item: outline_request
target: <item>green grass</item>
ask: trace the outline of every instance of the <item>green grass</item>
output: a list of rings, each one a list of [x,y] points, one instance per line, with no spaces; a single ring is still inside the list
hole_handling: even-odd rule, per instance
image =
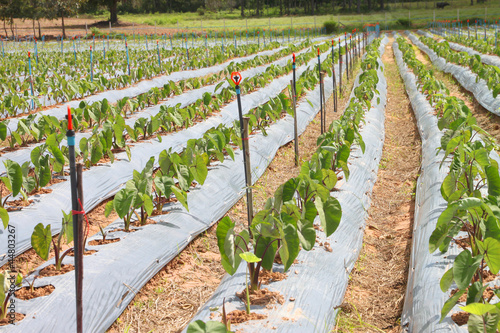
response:
[[[267,17],[242,19],[239,10],[215,12],[206,11],[203,16],[195,12],[188,13],[123,14],[119,16],[120,21],[154,26],[156,21],[157,27],[170,28],[179,28],[185,30],[199,31],[203,28],[207,30],[223,30],[225,25],[226,30],[246,30],[247,25],[249,30],[257,28],[265,29],[272,28],[286,28],[290,27],[292,19],[294,28],[303,27],[314,27],[315,20],[317,28],[322,26],[323,22],[330,20],[339,21],[349,28],[360,27],[365,23],[380,23],[383,30],[387,23],[388,29],[399,29],[404,27],[396,21],[400,19],[408,19],[409,15],[412,22],[412,28],[423,27],[433,19],[434,1],[419,1],[415,2],[397,3],[392,2],[386,3],[387,10],[383,12],[379,11],[362,14],[344,14],[337,12],[333,14],[312,16],[279,16],[279,8],[273,8],[267,9],[262,12]],[[487,18],[491,20],[500,18],[500,2],[471,5],[469,0],[448,1],[452,5],[440,10],[435,8],[436,20],[445,19],[456,19],[458,8],[460,19],[485,17],[485,7],[487,7]],[[247,11],[247,15],[254,14]],[[342,10],[338,6],[337,11]]]

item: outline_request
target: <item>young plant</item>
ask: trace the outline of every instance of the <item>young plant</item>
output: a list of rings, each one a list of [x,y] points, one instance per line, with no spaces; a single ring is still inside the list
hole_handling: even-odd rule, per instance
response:
[[[254,253],[250,252],[245,252],[239,254],[240,257],[249,264],[257,263],[261,261],[261,258],[257,257]],[[245,275],[246,281],[245,280],[246,292],[246,309],[248,315],[251,311],[250,306],[250,301],[248,281],[248,264],[247,266],[247,270]]]
[[[107,231],[106,233],[100,224],[99,225],[99,229],[102,236],[102,239],[103,243],[105,242],[107,234]]]
[[[13,285],[17,287],[21,286],[22,282],[22,275],[20,274],[13,275],[10,271],[7,270],[0,274],[0,321],[6,318],[9,311],[9,303],[11,298],[13,294],[13,289],[10,287]]]
[[[57,271],[61,270],[63,258],[73,249],[70,248],[63,252],[62,247],[64,238],[65,243],[68,244],[73,240],[73,218],[71,213],[67,214],[63,211],[63,216],[61,230],[56,240],[52,238],[51,228],[50,224],[45,227],[42,223],[37,224],[31,237],[31,244],[36,253],[44,260],[48,260],[50,249],[52,244],[54,251],[55,267]]]

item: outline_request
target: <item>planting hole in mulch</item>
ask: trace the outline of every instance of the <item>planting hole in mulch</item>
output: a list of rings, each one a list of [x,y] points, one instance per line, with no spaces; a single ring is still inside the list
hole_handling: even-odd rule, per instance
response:
[[[47,194],[52,192],[52,189],[48,188],[41,188],[38,190],[34,190],[28,194],[30,195]],[[65,181],[63,180],[62,180],[60,181]]]
[[[128,231],[123,228],[116,228],[118,229],[113,229],[105,232],[108,234],[115,232],[124,231],[122,232],[131,233],[137,231],[136,229],[129,229]]]
[[[227,314],[228,319],[229,319],[232,324],[237,324],[245,322],[251,320],[257,320],[266,319],[267,317],[266,315],[262,314],[253,313],[247,314],[247,312],[243,310],[235,310]]]
[[[5,326],[11,324],[10,322],[10,318],[9,317],[3,318],[5,319],[0,320],[0,327],[3,326]],[[17,313],[16,311],[14,322],[18,322],[24,319],[25,315],[20,313]]]
[[[266,270],[262,270],[259,276],[260,280],[262,284],[269,284],[270,282],[281,281],[287,278],[287,275],[283,273],[279,272],[275,272]]]
[[[464,325],[468,322],[469,316],[470,314],[466,312],[457,312],[459,313],[454,313],[451,317],[454,322],[458,325],[460,326]]]
[[[94,246],[99,245],[103,245],[113,243],[120,241],[120,238],[117,238],[113,239],[104,239],[106,240],[99,239],[90,241],[88,244]]]
[[[9,209],[15,210],[19,207],[26,207],[32,204],[34,201],[30,199],[31,200],[26,201],[22,199],[18,199],[16,200],[8,201],[6,205],[11,206],[6,209],[9,211]]]
[[[21,288],[15,292],[15,297],[22,300],[28,300],[39,297],[46,296],[52,293],[55,289],[55,287],[51,285],[46,285],[48,286],[37,287],[33,288],[33,292],[30,287],[25,287]]]
[[[61,265],[61,269],[60,270],[56,270],[56,268],[54,264],[52,264],[42,269],[39,274],[41,276],[39,277],[54,276],[61,275],[71,271],[74,270],[74,266],[70,264],[65,264]]]
[[[249,290],[250,294],[250,305],[256,305],[267,306],[273,304],[279,303],[280,304],[284,304],[284,297],[278,292],[274,292],[267,289],[260,289],[255,291],[253,290]],[[241,292],[237,292],[236,295],[238,297],[246,304],[246,289]]]

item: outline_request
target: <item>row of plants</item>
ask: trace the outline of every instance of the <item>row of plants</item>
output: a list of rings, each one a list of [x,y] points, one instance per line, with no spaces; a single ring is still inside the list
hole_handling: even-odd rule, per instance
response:
[[[470,55],[466,52],[458,52],[451,49],[447,41],[440,42],[428,37],[423,36],[419,39],[434,51],[439,56],[445,59],[446,61],[460,65],[468,68],[477,75],[477,81],[483,79],[492,93],[494,98],[496,98],[500,92],[500,68],[482,63],[479,55]]]
[[[448,33],[445,37],[447,40],[464,45],[468,46],[481,53],[486,54],[492,54],[500,56],[500,48],[495,46],[495,36],[488,36],[486,41],[482,38],[474,39],[476,38],[469,38],[467,34],[464,33],[460,34],[452,34]]]
[[[194,121],[204,119],[220,109],[220,105],[227,103],[234,98],[234,92],[231,86],[224,88],[216,95],[206,93],[194,103],[183,108],[176,106],[170,107],[162,106],[157,114],[149,118],[140,118],[136,120],[133,126],[126,125],[124,118],[127,114],[125,105],[134,110],[142,109],[149,105],[158,103],[159,99],[166,98],[165,94],[170,94],[173,85],[167,85],[161,90],[156,88],[152,89],[151,94],[144,94],[135,99],[124,99],[119,101],[116,107],[111,106],[106,100],[96,102],[90,107],[83,102],[83,107],[74,110],[74,127],[78,130],[86,130],[91,129],[92,136],[81,138],[77,154],[83,159],[83,163],[88,167],[96,164],[103,158],[109,158],[112,163],[114,159],[114,151],[126,150],[130,160],[130,150],[126,142],[127,136],[133,142],[150,138],[155,135],[168,133],[192,125]],[[4,122],[1,133],[11,147],[16,143],[23,146],[29,142],[38,142],[47,137],[46,143],[36,148],[36,152],[42,151],[53,156],[46,156],[48,161],[54,161],[57,173],[61,171],[67,159],[67,148],[61,144],[64,137],[65,121],[60,122],[54,117],[43,115],[36,124],[34,114],[18,122],[18,130],[12,132],[7,137],[7,126]],[[291,63],[284,67],[271,65],[265,72],[244,81],[241,85],[242,91],[246,93],[264,86],[274,78],[291,70]],[[312,50],[297,57],[299,65],[314,57],[315,52]],[[61,155],[61,151],[66,155],[66,159],[62,159],[62,164],[52,157]],[[322,45],[320,49],[326,50],[328,45]],[[34,151],[31,155],[34,166],[33,158]]]
[[[309,42],[305,42],[300,45],[286,48],[272,55],[259,56],[240,63],[231,63],[225,69],[218,73],[205,78],[195,77],[175,82],[171,80],[162,87],[153,87],[148,91],[133,98],[126,97],[117,101],[116,105],[112,105],[105,99],[88,104],[84,101],[80,102],[79,108],[75,109],[76,116],[75,127],[78,131],[93,129],[97,123],[100,127],[107,119],[114,119],[118,114],[125,118],[135,113],[175,95],[180,95],[185,91],[216,83],[233,71],[243,70],[268,63],[280,58],[291,52],[295,52],[309,46]],[[0,122],[0,141],[7,140],[10,149],[23,146],[29,143],[37,143],[45,140],[48,134],[61,133],[61,127],[58,119],[49,115],[38,115],[32,114],[18,121],[16,130],[9,130],[9,119]]]
[[[133,127],[126,125],[123,117],[119,114],[114,115],[113,120],[109,119],[102,122],[102,130],[98,130],[101,123],[96,121],[92,134],[89,138],[84,137],[80,140],[76,154],[87,167],[94,165],[104,158],[114,161],[114,151],[126,151],[130,160],[130,149],[126,141],[127,136],[134,142],[139,140],[151,138],[154,134],[161,141],[162,135],[182,128],[191,126],[195,121],[204,119],[220,109],[220,105],[229,101],[235,96],[231,85],[220,93],[213,96],[207,93],[192,105],[183,108],[177,107],[162,107],[157,115],[150,118],[139,118]],[[7,191],[0,203],[0,216],[5,228],[8,224],[7,199],[21,195],[22,199],[28,204],[28,194],[38,191],[52,180],[52,176],[62,175],[65,166],[69,160],[69,152],[67,147],[61,143],[65,136],[63,129],[67,127],[67,120],[59,122],[53,120],[48,131],[52,132],[44,143],[34,148],[31,152],[31,161],[27,161],[21,166],[16,162],[8,160],[4,163],[6,170],[7,176],[0,179],[5,185]],[[272,101],[250,112],[253,124],[262,130],[272,117],[268,115],[271,106],[277,103]],[[302,94],[306,87],[313,85],[315,79],[314,70],[307,70],[297,82],[298,91]],[[74,128],[78,129],[81,122],[82,110],[77,109],[74,113],[73,120]],[[304,63],[316,53],[311,50],[297,57],[297,63]],[[243,81],[241,86],[244,91],[254,88],[252,81]],[[279,97],[281,108],[288,103],[284,95],[280,93]],[[275,76],[268,73],[263,73],[267,81],[272,80]],[[284,71],[291,70],[291,64],[275,70]],[[320,49],[328,49],[328,45],[322,45]]]
[[[185,53],[176,54],[171,60],[169,65],[158,66],[157,55],[152,51],[128,51],[129,57],[133,59],[129,68],[125,51],[110,51],[104,59],[102,54],[94,52],[92,66],[90,60],[90,51],[85,51],[83,56],[76,63],[74,59],[67,63],[72,68],[88,68],[83,76],[75,70],[59,74],[50,67],[37,66],[31,61],[34,72],[32,76],[28,74],[20,78],[5,77],[0,85],[2,96],[0,100],[0,117],[13,116],[35,109],[40,109],[48,103],[55,104],[91,95],[106,90],[123,88],[144,79],[150,79],[160,74],[168,74],[175,71],[207,67],[224,62],[232,58],[255,53],[264,49],[273,49],[278,47],[280,43],[271,43],[264,48],[253,45],[233,47],[222,49],[218,47],[211,48],[212,55],[206,55],[205,49],[201,48],[190,50],[191,54],[187,58]],[[29,72],[28,59],[15,63]],[[47,61],[56,62],[59,54],[47,55]],[[31,95],[31,82],[33,82],[34,96]],[[29,106],[33,100],[34,108]],[[147,53],[146,58],[141,54]],[[60,66],[63,70],[66,66]],[[111,75],[107,73],[116,73]]]
[[[303,162],[298,176],[288,180],[277,189],[273,197],[269,198],[262,209],[253,216],[249,230],[235,231],[236,226],[227,215],[219,222],[216,233],[224,269],[233,276],[242,261],[246,261],[249,280],[246,284],[246,310],[250,314],[249,290],[259,290],[261,285],[259,278],[262,269],[271,270],[278,255],[286,273],[294,262],[301,250],[311,251],[316,241],[316,232],[314,226],[315,218],[319,217],[320,224],[327,237],[334,233],[341,221],[342,211],[339,201],[331,195],[341,174],[348,180],[349,176],[348,160],[353,145],[358,145],[364,154],[365,146],[359,129],[363,122],[365,112],[370,109],[372,100],[378,92],[376,87],[379,80],[377,70],[379,66],[378,59],[380,55],[378,49],[382,39],[377,39],[366,47],[366,56],[361,63],[360,85],[354,89],[354,96],[350,101],[341,118],[331,124],[328,131],[318,137],[317,142],[318,147],[309,161]],[[224,332],[230,331],[231,324],[224,311],[223,323],[195,321],[188,328],[188,332],[198,332],[200,328],[207,327]]]
[[[442,291],[447,292],[452,286],[457,287],[451,293],[451,297],[445,302],[441,311],[441,321],[458,303],[462,310],[468,313],[468,332],[497,332],[500,320],[500,305],[493,298],[499,295],[500,289],[486,282],[485,278],[489,275],[496,275],[500,268],[500,245],[499,212],[500,178],[498,164],[491,156],[498,147],[492,137],[478,125],[474,115],[461,99],[451,96],[443,83],[435,78],[433,71],[428,69],[417,59],[413,47],[402,38],[398,38],[399,47],[403,54],[404,60],[418,78],[421,91],[425,93],[437,112],[438,128],[444,132],[439,149],[445,153],[440,167],[449,167],[449,172],[441,185],[441,195],[448,205],[439,216],[435,229],[429,240],[429,253],[448,251],[452,241],[459,245],[462,251],[455,257],[453,265],[441,278],[440,285]],[[459,237],[466,233],[466,238]]]
[[[114,77],[117,70],[126,71],[127,67],[127,59],[125,46],[126,41],[122,41],[120,49],[109,49],[105,46],[107,51],[97,50],[95,42],[85,46],[83,51],[77,51],[72,42],[68,44],[69,52],[47,51],[41,51],[37,45],[37,51],[32,50],[32,72],[35,76],[44,74],[50,77],[56,74],[69,76],[73,79],[81,79],[82,73],[89,75],[88,70],[90,59],[90,50],[93,50],[93,60],[101,65],[95,68],[96,72],[100,71]],[[158,52],[161,59],[168,59],[175,62],[182,63],[187,60],[186,49],[182,47],[176,47],[172,49],[167,49],[161,44],[151,43],[151,48],[144,50],[131,48],[127,41],[128,57],[131,68],[138,68],[141,64],[150,63],[152,58],[157,63]],[[213,61],[224,61],[231,58],[250,54],[267,49],[277,48],[277,42],[260,48],[256,45],[244,45],[235,48],[232,44],[224,48],[225,55],[219,54],[221,48],[213,47],[207,48],[201,46],[189,48],[189,56],[195,58],[203,57]],[[8,53],[0,59],[0,76],[6,78],[17,79],[21,81],[28,79],[30,73],[28,61],[27,52]],[[97,42],[97,48],[101,43]]]

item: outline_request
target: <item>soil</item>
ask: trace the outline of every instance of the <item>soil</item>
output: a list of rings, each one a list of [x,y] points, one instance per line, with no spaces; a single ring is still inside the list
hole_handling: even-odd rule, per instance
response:
[[[233,324],[237,324],[245,322],[251,320],[258,320],[265,319],[268,317],[267,316],[263,314],[259,314],[252,312],[249,315],[246,311],[240,310],[235,310],[227,314],[228,320]]]
[[[7,208],[8,211],[15,210],[16,210],[20,207],[26,207],[30,205],[34,202],[31,198],[27,201],[26,201],[23,199],[19,199],[15,200],[12,200],[7,202],[6,205],[11,207]]]
[[[19,299],[26,300],[28,300],[39,297],[46,296],[52,293],[55,289],[55,287],[51,285],[46,285],[48,286],[39,287],[35,287],[33,291],[32,292],[30,287],[24,287],[20,289],[15,292],[15,297]]]
[[[155,220],[151,219],[147,219],[145,223],[144,224],[140,224],[139,221],[137,221],[131,222],[131,226],[139,227],[152,224],[156,224],[157,222]]]
[[[469,316],[470,314],[466,312],[459,312],[452,314],[451,318],[456,324],[460,326],[464,325],[468,322]]]
[[[281,281],[287,278],[287,275],[283,273],[274,271],[269,271],[264,269],[260,272],[259,277],[259,279],[262,284],[268,284],[272,282]]]
[[[104,241],[101,239],[93,240],[88,243],[88,244],[93,246],[100,245],[104,245],[117,242],[121,240],[118,238],[114,239],[110,239],[106,238]]]
[[[284,304],[284,297],[278,292],[274,292],[267,289],[260,289],[255,291],[253,290],[249,290],[250,305],[256,305],[267,306],[278,303],[279,304]],[[246,288],[244,290],[235,294],[247,305],[247,297]]]
[[[334,332],[401,332],[400,320],[406,287],[412,238],[412,229],[414,210],[414,195],[417,177],[420,171],[421,143],[414,116],[397,66],[394,59],[392,47],[393,39],[391,37],[382,59],[384,64],[388,87],[385,126],[385,141],[376,181],[372,194],[372,202],[363,241],[364,245],[359,258],[352,272],[345,298],[341,306]]]
[[[108,332],[117,333],[128,329],[130,333],[154,330],[160,332],[178,332],[186,326],[202,304],[206,302],[215,291],[225,273],[220,261],[220,255],[217,244],[216,229],[216,224],[197,238],[142,288],[117,321],[109,328]],[[294,144],[291,142],[278,150],[273,160],[261,178],[254,184],[253,191],[254,212],[262,208],[267,200],[283,182],[298,175],[301,168],[294,166]],[[309,160],[316,149],[316,140],[320,133],[320,114],[318,114],[299,138],[300,163],[305,160]],[[246,198],[242,197],[226,214],[236,223],[236,229],[240,230],[246,227]],[[338,118],[342,112],[333,113],[333,101],[330,97],[326,105],[327,124]],[[347,102],[353,83],[351,79],[339,102],[339,110],[343,110]],[[342,82],[347,82],[344,75]]]
[[[71,271],[74,270],[74,266],[70,264],[62,265],[60,271],[56,270],[56,268],[54,264],[52,264],[42,269],[39,274],[41,276],[39,277],[54,276],[61,275]]]
[[[91,255],[98,252],[99,251],[93,250],[85,250],[83,255],[86,256]],[[72,257],[74,256],[73,251],[74,250],[69,250],[67,254],[67,256]]]
[[[24,319],[25,315],[20,313],[15,312],[15,318],[14,322],[18,322]],[[0,320],[0,327],[3,326],[10,325],[9,318],[5,318],[2,320]]]

